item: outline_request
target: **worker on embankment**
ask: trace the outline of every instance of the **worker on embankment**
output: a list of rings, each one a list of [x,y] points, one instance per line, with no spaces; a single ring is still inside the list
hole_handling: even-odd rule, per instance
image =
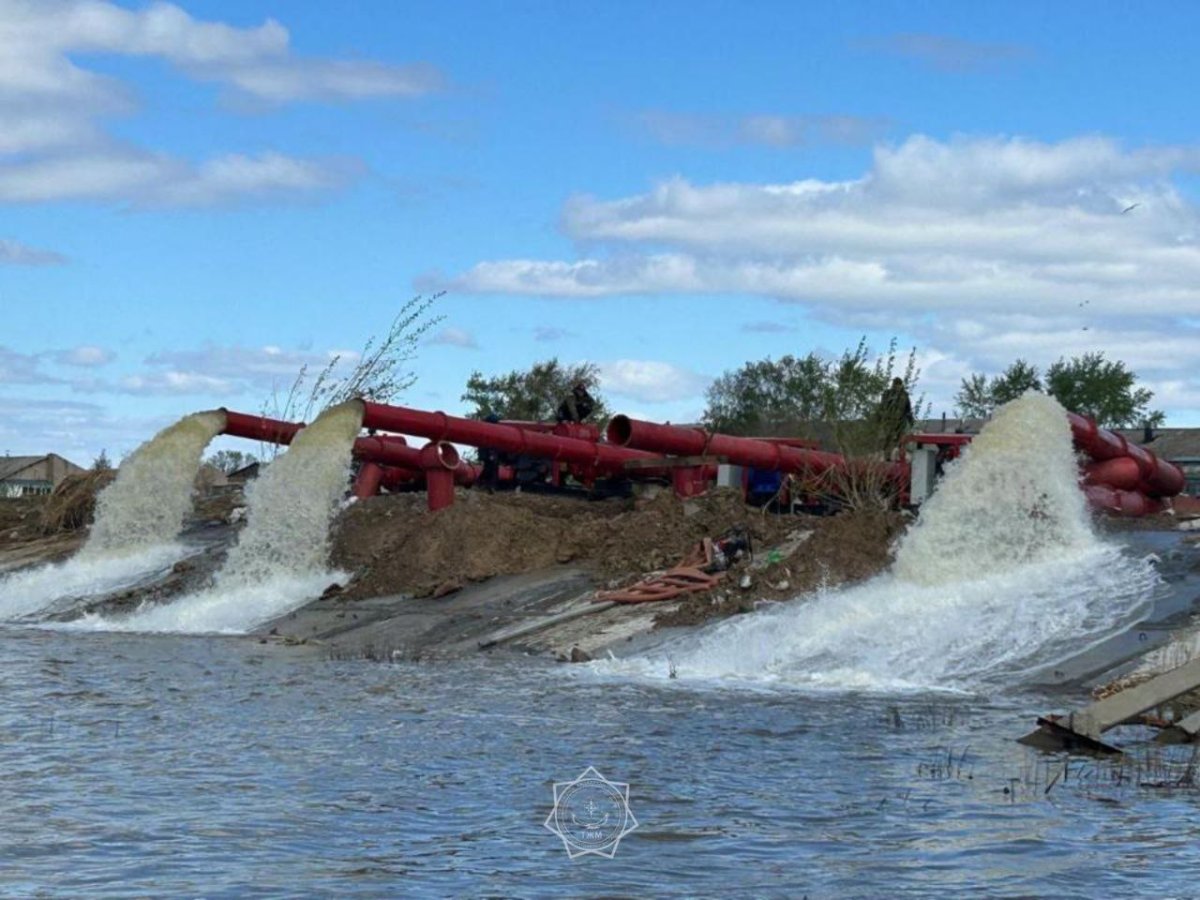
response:
[[[584,383],[580,382],[575,384],[571,391],[558,406],[556,417],[559,423],[567,422],[578,423],[582,422],[590,416],[596,405],[595,401],[588,391]]]
[[[902,379],[897,377],[892,380],[890,387],[883,392],[878,409],[878,416],[880,427],[881,448],[886,456],[897,448],[902,437],[911,430],[915,420],[909,395]]]

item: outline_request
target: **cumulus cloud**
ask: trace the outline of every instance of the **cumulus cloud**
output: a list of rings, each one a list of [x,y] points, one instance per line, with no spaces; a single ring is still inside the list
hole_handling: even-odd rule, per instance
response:
[[[467,330],[451,326],[442,329],[429,339],[428,343],[434,345],[444,345],[457,347],[465,349],[478,349],[478,344],[474,336]]]
[[[1009,43],[980,42],[947,35],[924,33],[903,33],[859,43],[862,48],[917,61],[931,68],[945,72],[960,73],[1027,61],[1034,56],[1032,49],[1026,46]]]
[[[147,356],[146,365],[161,370],[153,377],[147,376],[146,386],[167,385],[198,387],[210,385],[214,391],[222,392],[232,385],[243,389],[267,387],[290,382],[304,366],[311,371],[322,369],[337,357],[339,366],[353,365],[357,360],[357,353],[337,351],[322,352],[302,350],[288,350],[270,345],[257,348],[237,346],[208,345],[196,350],[179,350],[161,351]]]
[[[674,401],[693,397],[702,391],[710,379],[682,367],[661,361],[621,359],[598,364],[601,388],[606,392],[644,402],[654,403]]]
[[[740,116],[683,113],[661,110],[646,110],[631,116],[631,122],[636,129],[657,141],[671,145],[729,146],[742,144],[784,148],[823,143],[855,145],[865,144],[878,137],[888,128],[888,122],[883,119],[850,115],[820,114],[798,115],[776,114],[752,114]]]
[[[63,199],[124,200],[151,205],[211,205],[237,199],[270,199],[280,195],[337,187],[355,172],[344,163],[296,159],[275,152],[253,156],[233,154],[192,162],[124,144],[111,137],[100,124],[106,118],[134,113],[137,106],[125,82],[75,63],[78,56],[152,57],[164,61],[188,78],[221,84],[242,99],[269,104],[306,100],[347,101],[373,97],[409,97],[440,89],[443,78],[430,64],[396,65],[376,61],[306,58],[292,53],[288,30],[274,20],[243,28],[194,18],[177,6],[159,2],[134,11],[103,0],[0,0],[0,187],[0,202],[33,202]]]
[[[609,201],[580,195],[567,201],[560,220],[567,235],[595,252],[581,259],[507,259],[482,261],[450,282],[459,291],[571,298],[681,294],[756,295],[806,307],[813,314],[845,327],[904,332],[970,366],[1004,365],[1017,355],[1038,355],[1043,366],[1064,353],[1103,350],[1163,387],[1172,379],[1198,385],[1184,358],[1196,355],[1196,310],[1200,309],[1200,211],[1173,179],[1200,170],[1200,147],[1189,145],[1128,148],[1103,137],[1079,137],[1051,144],[1017,138],[959,137],[945,142],[915,135],[902,143],[877,147],[871,167],[855,180],[829,181],[811,178],[780,184],[744,183],[695,184],[678,177],[638,194]]]
[[[35,354],[25,354],[0,345],[0,384],[36,384],[55,383],[56,379],[41,370],[39,357]]]
[[[539,326],[534,329],[533,335],[536,342],[555,342],[570,337],[574,336],[574,333],[562,328],[549,326]]]
[[[116,355],[112,350],[94,345],[81,345],[73,348],[54,352],[51,357],[60,364],[78,367],[97,367],[105,365],[114,360]]]
[[[66,262],[66,258],[61,254],[28,246],[13,240],[0,239],[0,264],[36,266],[60,265]]]

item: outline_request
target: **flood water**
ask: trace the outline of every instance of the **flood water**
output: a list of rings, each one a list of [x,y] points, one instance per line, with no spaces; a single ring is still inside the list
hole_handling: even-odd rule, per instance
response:
[[[872,896],[987,895],[1128,896],[1190,893],[1200,854],[1200,800],[1192,790],[1139,787],[1082,761],[1045,791],[1062,762],[1014,744],[1038,714],[1065,700],[1009,691],[1001,697],[931,693],[892,695],[740,689],[616,680],[538,659],[496,656],[455,663],[410,665],[324,659],[306,649],[259,645],[250,639],[10,631],[0,632],[5,677],[0,684],[0,889],[10,895],[147,896]],[[626,782],[638,827],[621,841],[614,858],[568,857],[560,840],[542,825],[553,806],[553,782],[574,780],[590,764],[611,781]]]

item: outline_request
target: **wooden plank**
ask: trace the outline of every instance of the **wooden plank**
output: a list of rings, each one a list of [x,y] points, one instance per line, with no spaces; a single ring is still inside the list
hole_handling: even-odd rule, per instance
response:
[[[1066,732],[1071,736],[1100,744],[1102,733],[1118,725],[1133,720],[1141,714],[1200,686],[1200,657],[1139,685],[1128,688],[1065,716],[1039,720],[1042,728],[1020,740],[1024,743],[1040,743],[1036,738],[1050,737],[1066,744]]]

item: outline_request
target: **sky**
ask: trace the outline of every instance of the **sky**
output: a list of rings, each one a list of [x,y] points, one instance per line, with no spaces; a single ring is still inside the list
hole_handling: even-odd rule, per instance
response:
[[[652,420],[696,421],[711,379],[750,360],[813,352],[835,356],[864,338],[874,350],[915,348],[930,413],[952,415],[960,379],[972,372],[997,373],[1019,356],[1040,366],[1093,350],[1127,363],[1173,425],[1200,424],[1200,119],[1195,114],[1197,3],[681,2],[255,2],[116,3],[103,0],[0,0],[0,454],[59,453],[86,466],[102,450],[117,459],[182,414],[217,406],[256,412],[289,386],[300,366],[353,357],[414,295],[444,292],[433,308],[443,318],[420,345],[407,405],[457,412],[470,373],[498,374],[548,358],[597,364],[610,407]]]

